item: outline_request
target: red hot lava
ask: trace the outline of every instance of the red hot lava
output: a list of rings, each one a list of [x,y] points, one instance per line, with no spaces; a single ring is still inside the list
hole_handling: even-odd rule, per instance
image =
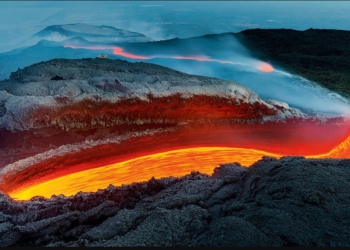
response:
[[[150,59],[149,57],[141,56],[123,52],[123,49],[119,47],[115,47],[113,50],[113,54],[119,55],[125,57],[133,59],[139,59],[146,60]]]
[[[65,48],[78,49],[99,50],[112,50],[114,55],[117,55],[128,58],[133,59],[148,60],[153,58],[157,58],[158,56],[147,57],[147,56],[138,55],[125,52],[123,48],[114,46],[86,46],[68,45],[64,45]],[[234,64],[234,62],[228,60],[224,60],[214,59],[203,56],[160,56],[163,58],[170,58],[178,60],[190,60],[204,62],[214,62],[222,64]],[[258,65],[258,69],[264,72],[265,72],[269,73],[274,71],[274,68],[270,64],[263,62]]]
[[[122,56],[128,58],[134,59],[138,59],[147,60],[151,58],[143,56],[136,55],[129,53],[124,52],[123,49],[123,48],[111,46],[84,46],[68,45],[64,45],[65,48],[78,49],[98,50],[113,50],[113,54]]]
[[[124,49],[120,47],[110,46],[84,46],[68,45],[64,45],[65,48],[78,49],[99,50],[112,50],[113,54],[128,58],[134,59],[147,60],[154,58],[158,57],[156,56],[148,57],[140,55],[131,54],[131,53],[124,52]],[[163,57],[166,58],[170,58],[180,60],[191,60],[205,62],[215,62],[223,64],[234,64],[232,61],[222,60],[213,59],[205,57],[189,56],[174,56],[172,57]]]
[[[272,67],[273,66],[267,63],[261,63],[258,67],[258,69],[264,72],[265,72],[269,73],[274,71],[274,68]]]

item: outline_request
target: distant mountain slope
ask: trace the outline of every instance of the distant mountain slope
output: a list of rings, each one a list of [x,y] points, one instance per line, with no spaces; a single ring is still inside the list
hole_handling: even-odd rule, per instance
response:
[[[331,90],[339,93],[349,98],[350,92],[350,31],[317,29],[309,29],[304,31],[300,31],[288,29],[255,29],[251,30],[246,30],[236,34],[237,38],[252,51],[253,55],[263,60],[270,60],[273,64],[277,64],[289,70],[290,72],[295,73],[321,84]]]
[[[77,37],[82,38],[90,42],[108,43],[115,42],[146,42],[153,41],[152,39],[140,33],[132,32],[125,30],[115,28],[115,27],[103,25],[99,26],[90,25],[88,24],[78,23],[76,24],[53,25],[46,28],[35,34],[28,39],[19,44],[21,47],[26,46],[30,46],[35,44],[43,39],[51,41],[62,41],[70,38]]]

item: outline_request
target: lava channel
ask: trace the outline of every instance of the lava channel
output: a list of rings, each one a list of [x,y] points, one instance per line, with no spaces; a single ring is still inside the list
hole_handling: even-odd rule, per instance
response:
[[[245,166],[249,166],[264,156],[270,156],[278,158],[288,155],[292,156],[303,155],[310,158],[350,158],[350,140],[348,127],[331,124],[327,126],[311,122],[301,125],[295,122],[285,123],[275,123],[260,125],[251,125],[237,126],[230,129],[215,129],[211,123],[198,129],[188,128],[172,133],[161,133],[157,135],[138,137],[133,137],[119,144],[106,144],[57,157],[48,159],[32,166],[14,175],[9,174],[2,177],[1,190],[7,193],[13,198],[19,200],[27,200],[35,196],[43,196],[48,198],[55,194],[73,195],[80,191],[91,192],[106,188],[110,185],[130,184],[134,182],[146,181],[153,177],[158,178],[171,176],[178,177],[194,171],[210,174],[219,164],[237,162]]]
[[[135,182],[147,181],[153,177],[158,178],[171,176],[176,177],[184,176],[192,171],[199,171],[210,175],[213,171],[213,166],[217,166],[222,163],[239,162],[245,165],[251,165],[263,156],[268,155],[278,157],[278,155],[257,150],[249,149],[221,147],[197,147],[193,148],[174,150],[143,156],[113,164],[77,172],[73,173],[30,186],[14,190],[8,194],[13,198],[19,200],[28,200],[35,196],[42,196],[49,198],[54,194],[63,194],[67,196],[74,195],[80,191],[87,192],[95,192],[99,189],[107,188],[111,184],[118,186],[124,184],[129,184]]]

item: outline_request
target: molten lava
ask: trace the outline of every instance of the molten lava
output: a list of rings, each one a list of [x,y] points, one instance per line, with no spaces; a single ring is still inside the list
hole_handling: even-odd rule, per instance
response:
[[[8,193],[12,198],[20,200],[28,200],[35,196],[42,196],[49,198],[54,194],[63,194],[67,196],[74,195],[80,191],[87,192],[94,192],[99,189],[106,188],[111,184],[116,186],[136,182],[146,181],[153,177],[158,178],[171,176],[178,177],[185,175],[193,171],[198,171],[208,174],[212,174],[214,168],[220,164],[227,163],[238,162],[245,166],[249,166],[260,159],[264,156],[270,156],[278,158],[282,157],[283,155],[253,149],[241,148],[219,147],[196,147],[192,148],[186,148],[151,154],[138,157],[108,165],[75,172],[64,175],[44,181],[38,181],[26,186],[21,186]],[[350,158],[350,135],[346,140],[326,154],[306,156],[309,158]]]
[[[274,71],[274,68],[272,67],[273,66],[267,63],[263,63],[259,65],[258,68],[260,70],[264,72],[265,72],[269,73]]]
[[[265,155],[279,157],[278,155],[251,149],[220,147],[199,147],[185,149],[175,150],[148,155],[109,165],[73,173],[50,180],[45,182],[39,183],[10,192],[9,195],[15,199],[26,200],[39,195],[49,198],[54,194],[63,194],[67,196],[74,195],[80,191],[87,192],[95,192],[99,189],[106,188],[111,184],[115,185],[128,184],[135,182],[146,181],[153,177],[158,178],[171,176],[178,177],[185,175],[193,171],[199,171],[203,173],[212,174],[214,168],[221,163],[239,162],[245,166],[249,166]]]
[[[68,45],[64,45],[64,48],[78,49],[97,50],[112,50],[113,54],[132,59],[148,60],[153,58],[157,58],[157,56],[153,56],[149,57],[140,55],[133,54],[124,52],[124,49],[120,47],[110,46],[86,46]],[[205,62],[215,62],[223,64],[234,64],[232,61],[224,60],[213,59],[205,57],[189,56],[171,56],[173,57],[167,56],[162,56],[162,58],[170,58],[178,60],[191,60]]]
[[[123,52],[123,49],[118,47],[115,47],[113,50],[113,54],[119,55],[127,58],[135,59],[139,59],[146,60],[150,59],[150,58],[143,56],[135,55],[128,53]]]
[[[72,153],[72,155],[64,155],[51,158],[33,165],[17,173],[11,171],[4,175],[0,184],[0,189],[14,198],[21,200],[27,200],[36,195],[49,197],[53,194],[72,195],[80,191],[95,191],[101,188],[105,188],[110,184],[117,185],[150,180],[152,176],[156,178],[172,176],[181,176],[189,173],[194,170],[209,174],[221,163],[239,162],[243,165],[248,166],[265,156],[272,156],[278,158],[285,155],[302,155],[313,158],[350,158],[350,148],[349,125],[347,120],[340,125],[337,120],[326,123],[321,123],[313,120],[307,121],[292,120],[286,123],[244,124],[232,124],[228,126],[223,124],[224,120],[220,119],[215,123],[193,124],[193,127],[188,124],[184,127],[169,133],[163,133],[138,137],[133,137],[119,144],[104,144]],[[180,117],[173,109],[174,116]],[[133,107],[127,102],[127,107]],[[197,117],[192,114],[192,118]]]
[[[146,60],[150,59],[150,58],[143,56],[136,55],[129,53],[124,52],[124,49],[119,47],[109,46],[84,46],[68,45],[64,45],[64,48],[79,49],[98,50],[112,50],[113,52],[113,54],[122,56],[128,58],[135,59],[139,59]]]

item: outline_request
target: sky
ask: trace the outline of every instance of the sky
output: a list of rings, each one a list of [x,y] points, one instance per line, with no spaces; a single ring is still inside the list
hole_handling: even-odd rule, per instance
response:
[[[247,29],[256,28],[290,28],[300,30],[311,28],[326,28],[350,30],[350,2],[346,1],[235,1],[224,1],[220,2],[214,1],[0,1],[0,52],[4,52],[14,48],[17,44],[50,25],[60,24],[81,23],[96,25],[108,25],[145,34],[155,40],[162,40],[176,37],[183,38],[198,36],[211,33],[236,32]]]

